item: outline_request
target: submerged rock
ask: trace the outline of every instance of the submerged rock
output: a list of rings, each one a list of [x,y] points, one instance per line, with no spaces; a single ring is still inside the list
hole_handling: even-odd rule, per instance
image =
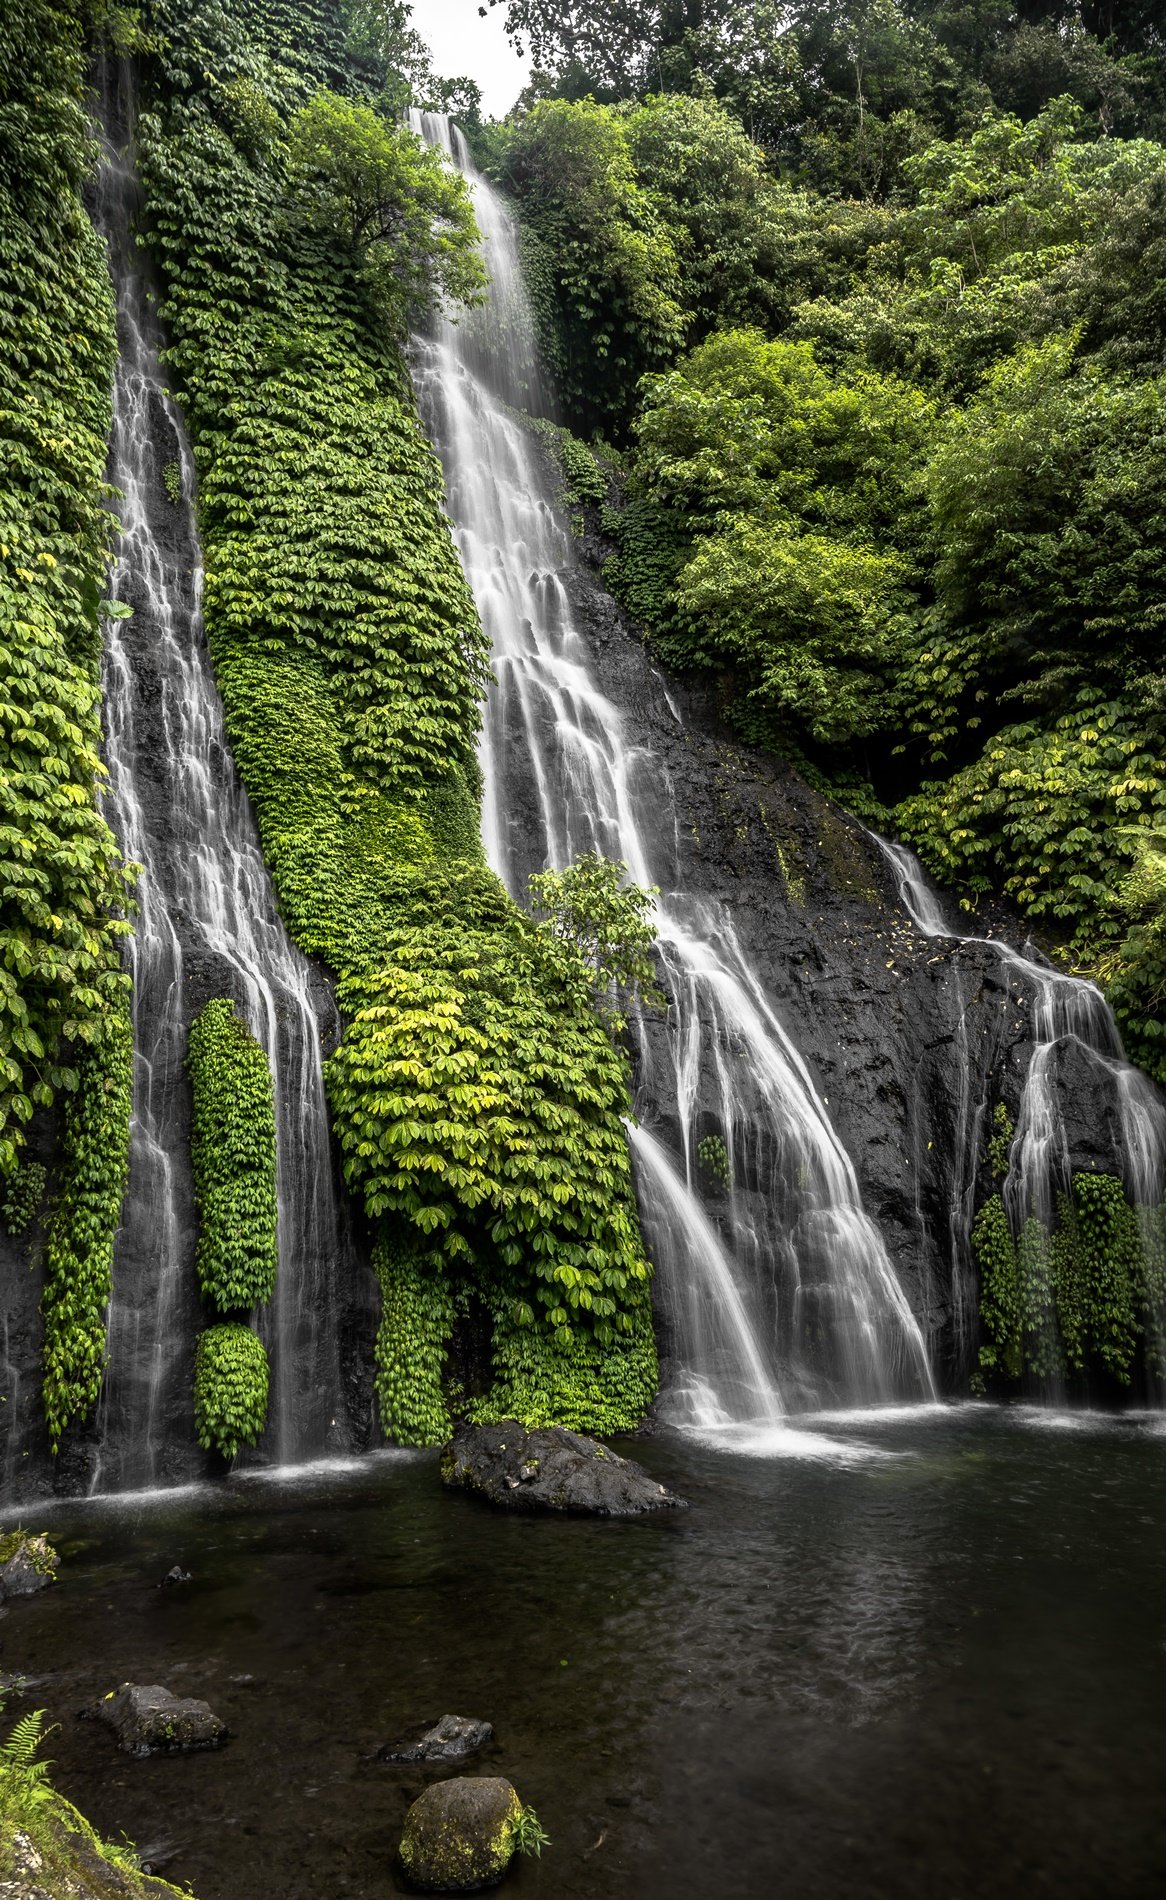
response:
[[[82,1712],[84,1716],[101,1721],[114,1730],[121,1750],[139,1759],[156,1752],[183,1752],[218,1747],[227,1735],[226,1725],[203,1700],[175,1696],[163,1686],[125,1684]]]
[[[505,1420],[491,1426],[460,1425],[442,1453],[441,1474],[444,1485],[473,1491],[500,1505],[522,1511],[553,1511],[625,1517],[663,1508],[686,1508],[686,1501],[670,1491],[633,1462],[618,1455],[594,1439],[556,1426],[528,1432],[517,1420]]]
[[[393,1743],[387,1744],[378,1751],[376,1760],[388,1763],[410,1763],[422,1761],[451,1761],[460,1760],[475,1752],[493,1739],[494,1731],[491,1724],[478,1719],[446,1714],[429,1728],[408,1735]]]
[[[60,1561],[57,1553],[42,1534],[31,1533],[19,1529],[0,1535],[0,1599],[31,1595],[53,1583]]]
[[[410,1880],[425,1891],[455,1893],[476,1891],[500,1881],[516,1848],[515,1826],[523,1807],[513,1786],[501,1777],[460,1777],[430,1786],[409,1809],[399,1852],[401,1863]]]

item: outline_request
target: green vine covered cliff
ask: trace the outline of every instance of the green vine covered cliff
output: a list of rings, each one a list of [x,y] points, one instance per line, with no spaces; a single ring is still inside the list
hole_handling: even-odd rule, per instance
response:
[[[102,493],[115,345],[113,304],[105,255],[81,199],[95,156],[84,103],[88,10],[69,0],[33,0],[0,18],[0,1168],[13,1181],[31,1118],[65,1103],[59,1174],[49,1220],[43,1305],[45,1414],[54,1446],[69,1422],[91,1410],[104,1371],[104,1315],[127,1167],[132,1051],[120,948],[131,891],[114,839],[100,812],[100,605],[104,592],[107,522]]]
[[[584,967],[510,901],[480,853],[475,742],[487,653],[442,508],[440,472],[418,426],[401,351],[406,326],[438,292],[472,299],[480,278],[465,187],[382,109],[389,71],[353,57],[350,16],[325,5],[286,7],[161,0],[147,11],[153,52],[136,142],[172,371],[193,437],[205,558],[207,631],[234,752],[255,808],[283,914],[297,943],[335,974],[346,1027],[327,1076],[346,1173],[373,1226],[384,1299],[377,1382],[384,1425],[398,1439],[436,1440],[448,1429],[442,1364],[457,1313],[485,1312],[493,1336],[494,1386],[477,1407],[615,1429],[638,1421],[656,1388],[646,1277],[621,1118],[628,1106],[625,1063],[594,1010]]]

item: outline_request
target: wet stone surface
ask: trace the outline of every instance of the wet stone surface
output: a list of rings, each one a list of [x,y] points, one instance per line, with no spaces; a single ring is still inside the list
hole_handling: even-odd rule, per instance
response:
[[[441,1481],[449,1488],[464,1489],[502,1507],[518,1511],[559,1512],[603,1516],[627,1517],[668,1508],[686,1508],[686,1503],[637,1464],[590,1437],[555,1427],[528,1432],[517,1420],[506,1420],[487,1426],[460,1425],[442,1454]]]
[[[473,1718],[447,1714],[433,1724],[385,1745],[377,1751],[377,1760],[389,1764],[408,1764],[420,1762],[457,1762],[477,1752],[494,1738],[494,1730],[490,1723]]]
[[[161,1685],[124,1684],[81,1712],[83,1716],[112,1728],[121,1751],[141,1760],[154,1752],[179,1753],[219,1747],[226,1737],[226,1725],[204,1701],[195,1698],[176,1696]]]

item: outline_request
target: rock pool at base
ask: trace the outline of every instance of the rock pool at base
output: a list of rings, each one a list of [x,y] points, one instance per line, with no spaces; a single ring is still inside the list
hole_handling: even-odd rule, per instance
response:
[[[636,1463],[622,1457],[595,1439],[557,1427],[529,1431],[517,1420],[505,1420],[491,1426],[460,1426],[442,1452],[441,1477],[446,1487],[468,1490],[508,1509],[628,1517],[662,1509],[688,1507],[685,1500],[669,1490]]]

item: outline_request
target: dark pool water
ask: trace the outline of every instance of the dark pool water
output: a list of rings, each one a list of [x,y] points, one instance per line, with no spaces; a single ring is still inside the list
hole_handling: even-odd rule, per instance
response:
[[[821,1427],[816,1436],[856,1447],[821,1457],[752,1457],[663,1436],[634,1446],[635,1455],[692,1499],[692,1510],[631,1523],[513,1519],[439,1488],[434,1457],[400,1454],[290,1482],[251,1478],[166,1499],[58,1507],[41,1517],[67,1555],[60,1585],[0,1621],[0,1667],[39,1679],[32,1695],[61,1726],[50,1743],[58,1783],[106,1833],[173,1850],[165,1871],[206,1900],[369,1900],[406,1891],[392,1867],[404,1812],[433,1772],[378,1766],[374,1751],[413,1722],[449,1711],[491,1719],[498,1741],[474,1766],[510,1777],[553,1837],[542,1860],[518,1863],[508,1893],[607,1900],[1012,1896],[1161,1896],[1166,1889],[1166,1429],[1160,1421],[1050,1420],[1035,1412],[968,1409]],[[232,1727],[221,1754],[130,1762],[77,1709],[127,1677],[206,1697]],[[187,1587],[155,1587],[174,1562],[195,1573]]]

